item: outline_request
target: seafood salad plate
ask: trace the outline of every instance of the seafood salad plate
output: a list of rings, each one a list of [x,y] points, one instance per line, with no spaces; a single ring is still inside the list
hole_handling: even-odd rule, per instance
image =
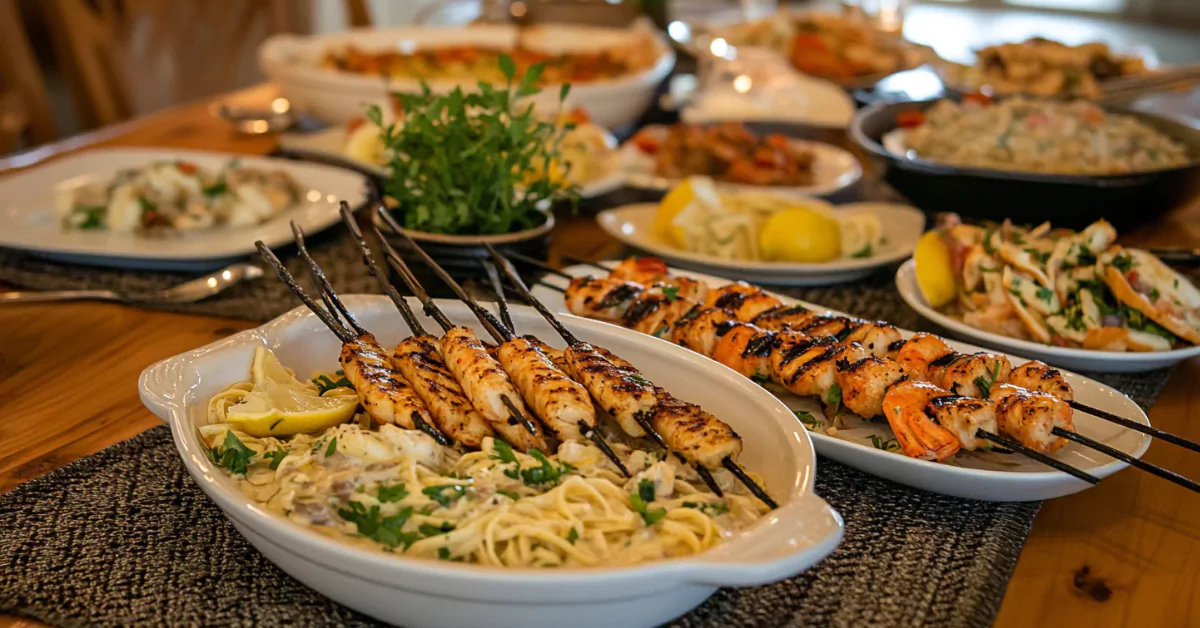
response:
[[[881,321],[865,321],[749,285],[698,273],[669,268],[656,258],[630,258],[619,264],[605,262],[608,273],[588,264],[572,266],[543,278],[535,293],[542,301],[557,300],[563,310],[632,328],[713,358],[775,393],[807,428],[819,453],[872,474],[921,489],[959,497],[996,501],[1032,501],[1076,493],[1127,465],[1064,436],[1085,436],[1136,458],[1149,447],[1150,437],[1073,408],[1080,404],[1148,426],[1148,419],[1135,402],[1114,389],[1084,377],[1011,355],[986,352],[976,346],[900,329]]]
[[[357,208],[367,200],[364,176],[338,168],[276,159],[207,152],[137,148],[110,148],[85,151],[5,178],[0,184],[0,246],[74,263],[165,270],[202,270],[220,267],[231,260],[254,252],[254,241],[261,240],[272,246],[282,246],[293,241],[288,219],[314,233],[339,221],[338,202],[345,201]]]
[[[495,359],[512,368],[513,391],[487,369],[488,355],[478,340],[488,329],[459,301],[429,301],[437,316],[425,315],[416,301],[404,311],[384,296],[350,295],[336,301],[346,314],[299,308],[265,325],[148,367],[138,382],[143,403],[170,425],[180,457],[198,483],[251,543],[279,567],[324,595],[379,619],[409,626],[655,626],[687,612],[721,587],[767,584],[805,570],[831,552],[843,535],[840,516],[813,492],[815,457],[810,440],[787,407],[750,380],[728,377],[725,368],[691,352],[600,322],[560,316],[576,343],[564,343],[554,326],[529,307],[513,306],[506,324],[521,336],[502,343]],[[668,456],[645,437],[633,438],[624,402],[604,397],[613,418],[591,406],[595,380],[535,392],[528,383],[577,358],[622,365],[604,374],[653,392],[651,422],[679,456]],[[701,439],[684,445],[671,426],[698,420],[709,426]],[[468,368],[475,378],[456,376]]]

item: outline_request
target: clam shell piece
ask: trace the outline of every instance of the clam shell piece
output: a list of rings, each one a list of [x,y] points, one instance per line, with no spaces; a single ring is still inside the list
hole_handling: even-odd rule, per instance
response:
[[[1033,285],[1032,279],[1028,277],[1021,277],[1012,272],[1012,267],[1006,266],[1002,273],[1002,281],[1011,306],[1032,337],[1040,342],[1047,343],[1051,342],[1051,335],[1040,316],[1032,310],[1028,301],[1024,295],[1026,283]]]

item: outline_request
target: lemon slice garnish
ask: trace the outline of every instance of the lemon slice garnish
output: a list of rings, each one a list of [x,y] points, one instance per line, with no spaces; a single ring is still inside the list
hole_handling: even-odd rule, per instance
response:
[[[347,421],[353,417],[358,406],[358,396],[345,389],[338,389],[335,394],[320,396],[314,386],[297,380],[278,360],[269,349],[256,347],[251,369],[253,388],[236,404],[228,408],[225,419],[237,429],[255,437],[280,436],[319,432]]]
[[[939,233],[930,230],[922,236],[915,247],[914,256],[916,279],[921,292],[930,306],[936,308],[944,306],[954,300],[957,294],[957,287],[949,250]]]
[[[815,263],[828,262],[841,256],[841,229],[837,220],[811,208],[799,206],[777,212],[766,221],[759,236],[761,256],[764,260]]]

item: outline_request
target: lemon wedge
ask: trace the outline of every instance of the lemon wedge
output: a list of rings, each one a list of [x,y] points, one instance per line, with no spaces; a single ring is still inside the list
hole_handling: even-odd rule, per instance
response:
[[[921,292],[930,306],[937,308],[945,305],[956,299],[957,287],[949,250],[939,233],[931,231],[926,233],[919,239],[914,252],[914,259],[917,282]]]
[[[381,129],[372,123],[366,121],[349,133],[343,148],[343,154],[357,161],[378,165],[387,164],[385,153],[387,149],[381,137]]]
[[[809,263],[822,263],[838,258],[841,254],[841,229],[837,220],[819,211],[806,207],[795,207],[777,212],[764,223],[759,237],[761,258],[770,261],[787,261]]]
[[[257,347],[252,361],[251,372],[253,387],[240,402],[228,408],[225,418],[234,428],[255,437],[280,436],[319,432],[347,421],[354,416],[358,406],[358,396],[346,389],[338,389],[325,396],[319,395],[316,388],[310,384],[299,381],[282,365],[271,351],[263,347]]]
[[[719,207],[720,201],[712,181],[706,177],[690,177],[671,189],[661,200],[652,225],[653,236],[677,248],[688,249],[685,229],[675,222],[681,213],[697,200],[711,207]]]

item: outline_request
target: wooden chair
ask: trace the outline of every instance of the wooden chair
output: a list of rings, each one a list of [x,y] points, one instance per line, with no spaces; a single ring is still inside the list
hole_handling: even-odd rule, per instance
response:
[[[0,154],[10,153],[23,144],[34,145],[49,142],[57,137],[57,129],[49,103],[46,86],[25,32],[19,9],[15,0],[0,0]]]

